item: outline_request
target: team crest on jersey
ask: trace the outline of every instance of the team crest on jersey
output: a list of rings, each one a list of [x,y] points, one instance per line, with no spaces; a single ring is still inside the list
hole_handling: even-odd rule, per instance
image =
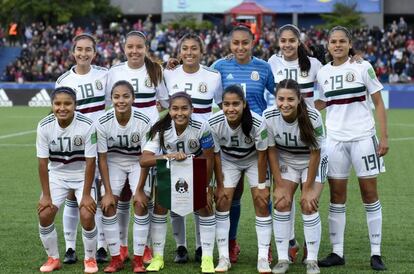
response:
[[[347,82],[351,82],[355,81],[355,76],[353,72],[348,72],[345,77],[345,79]]]
[[[278,75],[283,75],[283,74],[282,70],[279,70],[277,74]]]
[[[301,77],[305,78],[308,77],[309,74],[308,71],[301,71],[300,73]]]
[[[140,135],[136,132],[135,132],[131,134],[131,142],[136,144],[137,143],[140,141]]]
[[[151,88],[152,87],[152,83],[149,77],[146,77],[145,80],[145,85],[147,88]]]
[[[207,84],[204,82],[202,82],[199,84],[198,91],[202,93],[206,93],[207,91]]]
[[[195,139],[191,139],[188,141],[188,145],[190,149],[195,150],[198,146],[198,141]]]
[[[95,86],[97,90],[102,90],[103,89],[103,85],[101,81],[100,80],[96,80],[95,82]]]
[[[251,144],[253,141],[251,137],[250,136],[246,136],[244,141],[245,141],[246,144]]]
[[[82,136],[78,135],[76,135],[75,137],[74,135],[73,141],[73,145],[76,146],[81,146],[83,145],[83,141]]]
[[[257,71],[252,71],[251,76],[250,75],[251,80],[256,81],[258,81],[260,78],[259,72]]]

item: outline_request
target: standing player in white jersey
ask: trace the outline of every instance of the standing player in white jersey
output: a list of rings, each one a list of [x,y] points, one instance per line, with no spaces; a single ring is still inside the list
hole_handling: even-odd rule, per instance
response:
[[[107,77],[108,72],[106,68],[95,66],[91,64],[96,54],[96,42],[93,36],[85,33],[77,36],[73,39],[72,54],[75,60],[76,65],[59,77],[56,83],[56,87],[66,86],[70,87],[76,91],[76,110],[83,114],[94,121],[105,112],[106,103],[111,99],[106,87]],[[79,222],[79,211],[75,197],[73,192],[70,192],[65,202],[65,206],[63,212],[63,225],[66,247],[66,252],[64,262],[69,264],[77,262],[76,252],[75,254],[77,229]],[[102,211],[98,203],[98,208],[95,217],[98,230],[98,249],[96,257],[98,262],[103,262],[107,261],[106,244],[102,228]]]
[[[202,123],[192,120],[191,116],[193,108],[190,95],[183,92],[174,93],[170,98],[169,112],[152,127],[149,135],[149,139],[140,158],[140,163],[142,167],[150,167],[156,165],[156,159],[174,159],[178,161],[186,159],[191,154],[203,157],[207,159],[207,176],[208,182],[210,182],[213,170],[214,142],[210,132]],[[201,267],[201,273],[214,273],[213,255],[216,225],[216,221],[212,204],[212,190],[209,188],[207,200],[209,202],[205,208],[198,210],[199,214],[200,237],[202,250]],[[146,270],[149,271],[160,271],[164,266],[164,260],[163,256],[167,229],[167,214],[168,210],[159,205],[157,201],[155,201],[154,213],[151,222],[151,237],[153,244],[154,256],[151,263]],[[141,179],[138,188],[135,203],[145,208],[147,203],[147,199],[143,193],[142,181]],[[160,151],[164,152],[161,156],[156,154]],[[144,169],[141,176],[145,176]]]
[[[170,95],[179,92],[185,92],[191,96],[193,107],[192,119],[199,122],[204,123],[212,114],[212,109],[213,99],[217,106],[221,104],[222,87],[220,73],[213,69],[200,65],[200,60],[204,50],[204,46],[200,36],[193,34],[187,34],[181,38],[179,45],[179,59],[181,59],[183,64],[178,66],[173,70],[165,70],[164,75],[164,80]],[[180,216],[170,211],[173,232],[177,247],[174,261],[177,263],[187,263],[188,257],[186,238],[185,217]],[[196,231],[196,243],[195,260],[199,262],[201,258],[201,247],[199,231],[199,218],[196,212],[194,216]]]
[[[332,60],[319,71],[317,76],[318,86],[321,90],[321,98],[326,103],[327,150],[329,161],[328,178],[330,190],[329,225],[330,239],[334,251],[324,259],[319,262],[319,266],[326,267],[345,264],[344,254],[345,210],[348,177],[352,165],[358,178],[362,199],[365,207],[371,250],[371,267],[375,270],[385,270],[386,268],[382,261],[380,248],[382,235],[382,210],[377,191],[377,175],[384,170],[382,158],[388,151],[388,137],[385,107],[380,92],[383,87],[376,77],[374,70],[368,61],[361,61],[351,64],[349,56],[353,54],[351,33],[345,28],[340,26],[332,28],[328,34],[328,50]],[[371,100],[374,105],[380,132],[380,138],[378,143],[376,136],[375,122],[370,105]]]
[[[128,81],[134,88],[135,97],[133,106],[137,108],[143,113],[150,118],[152,125],[159,119],[158,110],[156,106],[158,101],[164,109],[168,106],[168,94],[163,81],[163,74],[162,67],[147,56],[148,50],[148,43],[145,34],[139,31],[132,31],[126,34],[125,40],[123,48],[127,61],[114,66],[110,68],[108,75],[107,89],[110,91],[116,82],[122,80]],[[118,222],[120,227],[121,249],[121,256],[124,260],[128,258],[128,232],[130,217],[130,205],[131,193],[127,186],[120,195],[117,207]],[[151,259],[151,249],[147,246],[145,250],[144,261],[149,263]],[[152,208],[152,201],[149,206]]]
[[[268,135],[266,126],[261,116],[251,111],[245,97],[241,85],[230,85],[223,92],[222,111],[218,112],[207,121],[212,133],[215,144],[215,171],[217,184],[216,191],[216,220],[217,224],[216,234],[219,257],[219,261],[215,272],[227,272],[231,266],[229,258],[228,242],[230,225],[229,212],[235,188],[244,173],[248,178],[256,215],[256,228],[258,251],[257,269],[259,273],[267,273],[271,272],[268,261],[268,254],[272,228],[272,219],[268,209],[269,197],[269,183],[266,179]]]
[[[97,230],[95,224],[94,217],[96,210],[96,190],[93,186],[95,170],[96,152],[96,130],[91,119],[75,111],[76,105],[76,94],[74,90],[68,87],[58,87],[51,93],[52,113],[39,122],[37,129],[36,147],[37,151],[39,175],[42,189],[42,194],[38,204],[39,226],[40,238],[48,256],[47,262],[40,268],[40,272],[51,272],[61,268],[59,257],[57,233],[54,224],[56,213],[70,191],[74,191],[76,197],[79,204],[81,222],[83,227],[82,232],[85,256],[84,273],[97,273],[98,269],[95,257],[96,252]]]
[[[225,88],[230,85],[237,84],[242,85],[246,99],[249,104],[251,110],[260,115],[268,107],[264,97],[266,90],[273,94],[274,92],[274,78],[269,63],[252,56],[252,51],[254,44],[254,37],[249,28],[242,26],[236,26],[230,34],[231,38],[230,49],[235,58],[228,59],[220,59],[211,66],[221,73],[222,85]],[[241,207],[240,202],[243,191],[244,179],[242,175],[240,182],[237,186],[234,193],[232,204],[230,211],[230,228],[229,237],[230,261],[236,264],[240,251],[240,247],[236,240]],[[269,260],[271,260],[271,254],[269,251]]]
[[[317,59],[309,56],[309,52],[308,51],[300,40],[300,31],[295,25],[287,24],[278,29],[278,41],[281,51],[281,55],[277,55],[275,54],[269,58],[268,62],[272,69],[276,85],[284,79],[292,79],[299,83],[301,94],[307,104],[312,107],[315,107],[314,98],[314,88],[316,81],[316,77],[317,73],[322,66],[321,62]],[[291,224],[291,228],[289,244],[289,260],[292,262],[296,262],[299,246],[295,239],[295,201],[292,204],[290,220]],[[318,187],[322,192],[323,184],[318,184],[314,187]],[[304,259],[306,259],[306,246],[304,246]]]
[[[290,78],[280,81],[276,90],[276,105],[264,111],[264,117],[269,133],[269,150],[268,155],[274,181],[274,213],[273,217],[274,233],[278,256],[278,262],[272,270],[273,273],[287,273],[290,263],[288,251],[290,236],[290,212],[296,190],[301,183],[301,197],[300,201],[304,226],[305,241],[308,253],[306,261],[307,269],[307,274],[314,274],[319,273],[317,258],[321,236],[321,224],[318,209],[318,201],[322,190],[319,186],[325,181],[327,166],[327,157],[322,157],[321,148],[325,137],[322,118],[318,111],[306,104],[299,84]]]
[[[141,168],[138,161],[148,133],[150,128],[151,122],[149,118],[132,105],[134,101],[134,90],[131,84],[126,81],[122,80],[114,83],[111,94],[113,109],[108,110],[103,116],[99,118],[96,124],[98,137],[98,152],[100,172],[105,190],[101,203],[103,211],[103,225],[108,248],[112,257],[110,264],[104,270],[104,272],[111,273],[121,270],[124,266],[120,253],[120,246],[119,227],[116,212],[116,204],[128,178],[130,189],[134,195],[141,172]],[[145,218],[138,223],[134,222],[134,271],[135,273],[145,271],[142,258],[147,237],[142,237],[139,224],[143,223],[148,225],[150,216],[146,215]],[[146,192],[147,196],[151,194],[151,186],[147,186]]]

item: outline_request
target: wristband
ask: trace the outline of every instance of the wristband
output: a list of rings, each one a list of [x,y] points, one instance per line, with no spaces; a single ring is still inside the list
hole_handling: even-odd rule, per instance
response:
[[[258,183],[258,189],[262,190],[266,188],[266,182],[261,182],[263,183]]]

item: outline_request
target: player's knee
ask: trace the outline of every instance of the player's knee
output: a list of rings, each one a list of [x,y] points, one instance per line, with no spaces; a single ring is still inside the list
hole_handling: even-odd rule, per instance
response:
[[[283,212],[288,211],[291,209],[292,201],[286,196],[282,196],[280,197],[276,197],[276,199],[274,207],[277,211],[279,211]]]
[[[45,209],[41,211],[38,215],[39,215],[39,221],[40,225],[44,227],[48,226],[52,224],[54,219],[54,215],[52,209],[48,208],[45,208]]]
[[[141,206],[143,205],[136,203],[134,205],[134,213],[139,216],[143,216],[147,214],[148,213],[148,209],[144,207]]]
[[[84,229],[89,230],[93,229],[94,225],[94,217],[95,215],[86,209],[85,208],[81,208],[80,211],[80,219],[84,228]]]
[[[310,215],[316,212],[312,206],[307,203],[305,204],[301,204],[301,210],[304,215]]]

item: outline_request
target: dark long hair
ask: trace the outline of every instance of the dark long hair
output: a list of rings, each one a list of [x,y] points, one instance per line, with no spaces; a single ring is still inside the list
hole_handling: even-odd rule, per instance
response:
[[[329,40],[334,31],[341,31],[346,35],[349,40],[352,46],[352,42],[353,38],[351,32],[346,28],[342,26],[334,26],[328,33],[328,42],[327,47],[329,44]],[[334,61],[332,56],[329,52],[329,50],[327,50],[328,54],[327,53],[327,58],[328,62]],[[353,48],[350,48],[349,51],[348,56],[350,56],[351,57],[355,55],[355,52]]]
[[[243,88],[239,85],[235,84],[229,86],[225,88],[223,93],[222,96],[222,100],[224,100],[225,95],[229,93],[235,94],[242,100],[245,105],[242,115],[241,120],[241,124],[242,130],[245,136],[250,137],[250,133],[252,128],[253,122],[253,120],[249,105],[244,95]]]
[[[134,88],[133,87],[129,82],[124,80],[119,80],[121,81],[117,81],[112,87],[111,92],[111,98],[113,94],[115,88],[119,86],[126,86],[130,92],[133,98],[135,98]]]
[[[290,31],[295,35],[299,42],[298,49],[297,48],[298,60],[299,66],[301,71],[306,72],[310,71],[311,64],[309,58],[308,59],[309,52],[304,45],[300,40],[300,30],[295,25],[289,24],[287,24],[278,29],[278,37],[280,38],[281,34],[285,31]]]
[[[310,120],[308,113],[307,106],[301,94],[299,84],[295,80],[289,79],[283,79],[277,86],[276,93],[276,97],[278,91],[283,88],[288,89],[295,91],[296,95],[299,99],[299,104],[297,110],[297,115],[298,123],[300,131],[300,138],[307,146],[312,147],[317,147],[318,145],[313,126]]]
[[[165,143],[164,135],[165,131],[171,127],[172,118],[171,117],[169,113],[170,112],[167,112],[164,117],[163,117],[156,122],[151,128],[149,132],[149,139],[153,139],[158,132],[159,136],[160,146],[162,150],[167,150]],[[192,108],[192,103],[191,96],[184,92],[177,92],[170,97],[169,102],[169,107],[171,107],[173,101],[178,98],[183,98],[187,100],[191,108]]]
[[[70,96],[73,100],[76,106],[76,93],[72,88],[65,86],[61,86],[63,87],[59,87],[53,90],[50,96],[51,98],[51,102],[53,102],[57,94],[65,93],[66,94]]]
[[[162,70],[161,66],[146,55],[144,57],[144,63],[151,82],[154,87],[158,86],[162,80],[163,76],[162,75]],[[124,46],[125,46],[127,39],[132,36],[136,36],[142,38],[144,41],[146,47],[148,47],[148,42],[146,37],[144,33],[140,31],[130,31],[127,35],[126,33]]]
[[[252,41],[254,41],[254,35],[251,30],[251,29],[243,25],[239,25],[235,27],[231,30],[230,35],[231,38],[233,34],[233,33],[237,31],[242,31],[248,33],[250,38],[251,38]]]

